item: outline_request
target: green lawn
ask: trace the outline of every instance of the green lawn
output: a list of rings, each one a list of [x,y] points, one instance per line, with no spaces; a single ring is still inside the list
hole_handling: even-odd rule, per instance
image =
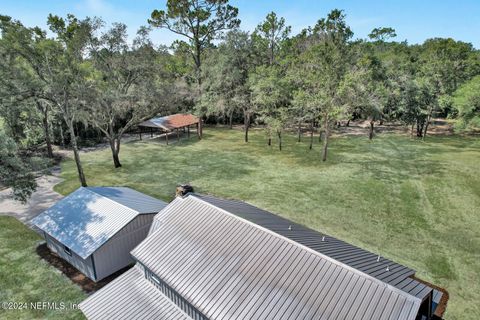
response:
[[[0,319],[24,319],[28,320],[35,319],[84,319],[82,313],[78,310],[73,310],[69,308],[72,304],[77,304],[86,298],[86,294],[75,284],[45,261],[40,259],[35,250],[41,240],[40,236],[13,217],[0,216],[0,303],[11,302],[20,303],[21,310],[5,310],[6,306],[15,308],[14,304],[1,305],[0,310]],[[43,302],[56,303],[57,308],[63,308],[61,303],[68,309],[62,310],[34,310],[29,302]]]
[[[122,168],[114,170],[109,149],[81,155],[89,185],[124,185],[166,200],[172,199],[176,184],[190,182],[197,191],[228,198],[241,199],[390,258],[417,270],[417,276],[447,289],[451,296],[446,315],[448,319],[480,319],[480,142],[478,138],[460,137],[430,137],[424,142],[397,135],[380,135],[370,142],[366,137],[345,137],[332,139],[328,162],[320,162],[320,147],[317,141],[313,151],[308,151],[307,142],[297,143],[293,136],[287,137],[281,153],[275,146],[267,147],[264,133],[260,131],[252,132],[250,144],[242,143],[243,133],[235,130],[205,128],[205,138],[201,141],[194,139],[167,146],[153,140],[124,144],[121,152]],[[79,187],[73,160],[63,162],[62,175],[67,181],[57,186],[57,191],[66,194]]]

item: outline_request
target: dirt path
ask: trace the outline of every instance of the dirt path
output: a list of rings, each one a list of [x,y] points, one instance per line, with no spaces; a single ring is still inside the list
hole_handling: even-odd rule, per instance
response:
[[[23,204],[11,198],[11,189],[7,189],[0,191],[0,215],[8,215],[16,218],[31,227],[30,220],[51,206],[63,197],[63,196],[53,190],[54,186],[64,179],[59,178],[59,169],[57,168],[53,171],[53,175],[42,176],[36,179],[38,186],[36,190],[26,204]]]

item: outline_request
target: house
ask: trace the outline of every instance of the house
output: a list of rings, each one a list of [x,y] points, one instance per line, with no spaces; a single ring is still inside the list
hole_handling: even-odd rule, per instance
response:
[[[133,314],[140,319],[410,319],[431,319],[436,307],[434,296],[440,301],[442,293],[414,278],[415,271],[392,261],[242,202],[189,193],[186,197],[178,197],[155,217],[148,237],[131,252],[137,264],[132,269],[82,302],[79,309],[90,319],[129,319]]]
[[[68,262],[88,277],[94,281],[98,281],[127,266],[133,262],[129,252],[146,237],[150,228],[154,215],[165,207],[166,203],[129,188],[123,187],[81,187],[33,219],[32,223],[43,232],[48,248]]]

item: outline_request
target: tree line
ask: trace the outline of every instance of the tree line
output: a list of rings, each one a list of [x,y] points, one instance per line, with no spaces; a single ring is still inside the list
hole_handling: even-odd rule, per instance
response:
[[[285,19],[272,12],[251,32],[241,31],[237,9],[224,0],[168,0],[166,10],[154,10],[146,21],[148,25],[139,29],[134,39],[128,39],[126,24],[118,23],[108,26],[99,18],[48,15],[47,22],[51,35],[37,27],[31,28],[8,16],[0,16],[0,86],[1,184],[14,187],[18,199],[25,200],[35,187],[31,173],[32,165],[25,159],[23,149],[43,150],[47,158],[53,158],[52,144],[68,145],[72,150],[81,186],[87,184],[79,153],[78,140],[85,136],[101,137],[109,142],[114,167],[121,167],[120,151],[122,136],[141,122],[155,115],[177,112],[193,112],[208,121],[243,124],[246,143],[251,125],[261,125],[266,134],[266,144],[272,145],[275,140],[281,151],[284,131],[296,129],[299,141],[307,131],[311,150],[315,133],[322,139],[322,160],[327,161],[329,137],[334,126],[349,124],[351,120],[365,119],[369,123],[368,138],[374,138],[375,122],[396,121],[409,126],[413,136],[425,139],[432,116],[439,115],[457,119],[457,130],[475,130],[480,127],[480,54],[471,44],[451,39],[435,38],[418,45],[395,41],[395,29],[388,27],[374,28],[367,39],[353,39],[354,33],[348,25],[345,12],[335,9],[315,24],[294,35]],[[169,47],[155,45],[148,36],[153,28],[165,28],[182,37]]]

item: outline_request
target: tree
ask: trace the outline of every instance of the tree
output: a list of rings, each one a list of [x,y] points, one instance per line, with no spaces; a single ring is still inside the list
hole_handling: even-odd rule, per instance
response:
[[[430,120],[434,112],[438,111],[439,99],[445,95],[451,95],[458,87],[463,82],[471,78],[473,72],[478,72],[478,62],[471,58],[476,54],[471,44],[451,39],[428,39],[422,46],[419,58],[418,75],[422,89],[423,102],[428,103],[423,133],[422,136],[424,140],[426,137]]]
[[[38,130],[32,130],[32,126],[34,127],[41,123],[43,128],[43,136],[47,151],[47,156],[53,159],[53,153],[50,130],[50,121],[49,116],[50,104],[41,98],[45,90],[44,86],[34,75],[34,71],[25,60],[20,57],[15,49],[15,43],[16,39],[10,36],[17,33],[31,37],[33,34],[27,29],[17,22],[12,21],[9,17],[0,17],[0,27],[3,36],[0,40],[0,70],[2,74],[0,81],[0,97],[3,103],[0,107],[0,111],[18,144],[20,136],[27,140],[27,144],[36,144],[42,138],[38,134]],[[25,113],[28,117],[23,119]]]
[[[289,119],[289,107],[291,98],[290,96],[291,92],[288,81],[280,67],[274,66],[261,66],[256,69],[255,73],[252,74],[249,80],[250,86],[252,93],[252,102],[257,108],[259,117],[258,120],[265,124],[265,128],[268,136],[268,145],[271,145],[272,134],[276,133],[279,144],[279,149],[282,150],[282,133]]]
[[[350,60],[350,56],[348,46],[348,41],[353,34],[349,27],[346,25],[344,13],[339,10],[334,10],[329,13],[327,17],[319,20],[313,30],[309,30],[309,34],[306,40],[306,48],[300,55],[297,62],[293,66],[295,73],[302,76],[298,79],[296,95],[316,106],[315,108],[318,112],[319,120],[323,121],[324,138],[322,156],[322,161],[326,161],[327,157],[330,126],[338,117],[344,113],[344,107],[339,94],[341,85],[347,71]]]
[[[269,65],[273,65],[279,52],[282,48],[283,43],[287,40],[291,30],[291,26],[286,26],[284,17],[278,18],[275,12],[270,12],[266,17],[264,21],[258,25],[253,34],[254,43],[257,45],[257,54],[261,57],[265,51],[266,52]]]
[[[238,18],[238,9],[228,4],[228,0],[167,0],[167,11],[161,10],[154,10],[151,15],[151,19],[148,20],[149,24],[155,27],[165,28],[188,39],[192,57],[194,61],[196,69],[196,76],[199,86],[201,83],[201,76],[202,54],[205,49],[210,46],[212,40],[217,38],[223,31],[235,28],[241,24]]]
[[[121,140],[125,132],[142,121],[155,115],[168,106],[172,99],[162,91],[167,91],[170,86],[159,81],[163,75],[164,71],[158,67],[157,60],[161,58],[154,49],[148,37],[148,30],[141,28],[131,46],[127,42],[126,25],[118,23],[98,37],[93,38],[90,52],[97,75],[92,91],[87,93],[84,116],[86,120],[100,130],[108,139],[112,154],[113,162],[116,168],[121,167],[119,156]]]
[[[205,61],[203,72],[205,81],[202,84],[203,89],[202,102],[207,110],[211,113],[219,115],[224,115],[228,117],[230,128],[232,128],[233,116],[236,112],[241,112],[243,115],[245,135],[245,142],[248,142],[248,131],[253,111],[250,101],[250,90],[248,86],[248,77],[252,67],[250,59],[252,51],[252,41],[248,33],[235,30],[229,32],[219,47],[210,54]]]
[[[41,83],[35,89],[25,93],[33,97],[47,101],[56,108],[63,117],[70,134],[70,140],[81,186],[87,186],[79,154],[74,127],[74,123],[78,118],[82,93],[89,90],[89,79],[91,79],[92,71],[89,64],[84,60],[87,44],[93,29],[97,26],[91,19],[79,20],[72,15],[68,15],[66,19],[50,15],[48,21],[51,31],[56,35],[56,39],[50,39],[46,37],[46,33],[38,28],[25,28],[22,24],[7,17],[2,17],[1,22],[3,36],[9,44],[9,49],[29,65],[31,72],[28,76],[34,77],[36,82]]]
[[[370,34],[368,36],[371,40],[380,41],[378,42],[383,42],[391,38],[395,38],[397,35],[394,28],[388,27],[380,27],[378,28],[374,28]]]
[[[365,54],[349,69],[340,85],[340,97],[346,109],[350,113],[354,112],[358,115],[369,121],[369,140],[373,139],[374,133],[374,122],[383,118],[383,109],[386,101],[386,89],[384,84],[386,80],[381,62],[376,56],[369,54]]]
[[[37,185],[31,170],[26,162],[19,156],[16,144],[13,139],[6,135],[3,129],[0,128],[0,184],[7,187],[12,187],[14,199],[25,202],[36,189]]]
[[[469,81],[460,86],[454,93],[452,97],[452,104],[456,112],[457,121],[455,125],[456,129],[461,131],[464,130],[480,130],[480,76],[476,76]]]

